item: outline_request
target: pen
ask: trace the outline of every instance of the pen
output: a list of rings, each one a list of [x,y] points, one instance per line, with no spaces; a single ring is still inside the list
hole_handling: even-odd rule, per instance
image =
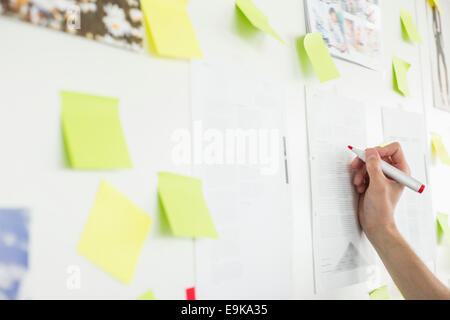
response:
[[[407,174],[391,165],[385,161],[381,160],[381,166],[383,173],[392,179],[406,186],[412,190],[417,192],[421,194],[425,188],[425,185],[420,182]],[[356,154],[358,158],[365,162],[365,152],[362,150],[353,147],[349,145],[348,148]]]

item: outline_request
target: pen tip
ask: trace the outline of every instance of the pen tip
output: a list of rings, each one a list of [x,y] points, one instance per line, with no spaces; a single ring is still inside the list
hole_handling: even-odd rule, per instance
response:
[[[352,146],[348,145],[348,147],[351,151],[353,148]]]

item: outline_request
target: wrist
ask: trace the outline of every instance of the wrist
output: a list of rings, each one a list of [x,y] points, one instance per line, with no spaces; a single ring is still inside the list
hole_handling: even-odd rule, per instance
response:
[[[401,238],[400,232],[398,230],[395,224],[393,223],[390,224],[378,226],[366,231],[366,235],[373,246],[377,248],[381,248],[398,239]]]

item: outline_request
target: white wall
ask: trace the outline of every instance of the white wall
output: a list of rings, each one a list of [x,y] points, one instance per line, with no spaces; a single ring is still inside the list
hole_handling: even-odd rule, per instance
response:
[[[0,177],[0,205],[29,205],[32,209],[31,271],[27,283],[27,296],[34,298],[116,298],[133,299],[148,289],[152,289],[158,298],[184,298],[184,289],[194,284],[193,242],[189,240],[163,237],[158,231],[156,173],[162,169],[189,174],[190,168],[175,167],[171,161],[170,135],[176,128],[190,128],[189,83],[189,63],[133,53],[99,44],[91,41],[36,27],[0,16]],[[319,296],[314,296],[308,159],[305,120],[304,86],[319,86],[316,77],[301,70],[295,46],[296,39],[306,33],[303,0],[253,0],[269,17],[272,25],[287,41],[287,47],[265,34],[250,34],[239,30],[233,0],[190,0],[189,11],[205,58],[257,70],[288,83],[287,119],[294,228],[294,298],[349,298],[364,299],[368,298],[366,285],[356,285]],[[450,114],[433,108],[428,46],[432,44],[429,35],[426,0],[382,1],[384,59],[383,70],[377,72],[340,60],[335,60],[342,78],[321,86],[335,92],[366,102],[369,108],[369,117],[379,116],[379,106],[426,113],[428,128],[437,130],[450,140],[450,127],[446,122]],[[153,224],[150,237],[146,243],[131,286],[124,286],[74,252],[101,179],[105,178],[152,216]],[[116,172],[82,172],[65,169],[61,135],[59,92],[63,89],[119,97],[121,117],[134,169]],[[408,74],[411,97],[405,98],[392,90],[392,53],[413,64]],[[414,16],[424,41],[422,47],[402,41],[399,13],[400,6],[408,9]],[[431,170],[435,207],[448,212],[445,194],[446,178],[450,170],[436,165]],[[66,289],[66,268],[70,265],[80,265],[82,274],[82,289],[71,291]],[[370,143],[379,145],[381,133],[374,128]]]

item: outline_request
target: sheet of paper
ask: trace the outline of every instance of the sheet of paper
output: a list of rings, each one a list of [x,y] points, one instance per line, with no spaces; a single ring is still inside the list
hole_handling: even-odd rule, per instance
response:
[[[402,26],[403,29],[409,39],[409,40],[414,41],[418,43],[422,43],[422,39],[421,38],[411,14],[406,10],[402,8],[400,10],[400,15]]]
[[[0,300],[15,300],[19,298],[19,290],[29,266],[28,250],[29,242],[29,215],[27,210],[23,209],[0,209]]]
[[[340,77],[340,75],[324,41],[323,40],[321,33],[317,32],[315,33],[311,33],[306,35],[304,39],[304,47],[306,51],[320,82],[324,82]]]
[[[152,291],[150,290],[147,291],[142,295],[138,298],[136,299],[139,300],[156,300],[156,299]]]
[[[450,158],[440,135],[432,131],[431,135],[432,149],[434,154],[436,154],[441,162],[446,165],[450,165]]]
[[[390,300],[389,296],[388,287],[389,286],[385,285],[381,287],[374,290],[369,293],[370,299],[371,300]]]
[[[394,55],[392,59],[393,63],[393,73],[394,89],[400,93],[405,96],[410,96],[409,88],[408,85],[407,72],[411,65],[408,63],[399,58]]]
[[[406,187],[396,208],[395,217],[397,226],[400,232],[420,257],[426,261],[431,261],[435,258],[436,227],[431,204],[429,189],[425,188],[424,194],[415,193]],[[383,135],[385,140],[391,142],[395,141],[400,143],[405,156],[411,170],[411,175],[426,185],[428,185],[427,177],[426,158],[426,147],[427,143],[424,119],[422,114],[402,111],[390,108],[382,108]]]
[[[450,228],[448,219],[448,215],[440,212],[438,212],[437,215],[437,220],[438,226],[440,229],[441,233],[440,238],[445,237],[450,243]]]
[[[374,251],[359,225],[356,214],[357,206],[357,197],[352,182],[353,174],[349,168],[349,164],[355,156],[347,149],[347,145],[353,145],[364,149],[366,145],[366,114],[364,105],[355,101],[323,92],[307,90],[307,114],[311,179],[314,265],[315,277],[315,292],[319,293],[333,289],[373,280]]]
[[[146,23],[147,33],[157,54],[161,56],[173,58],[202,58],[201,48],[199,44],[193,27],[187,11],[187,0],[141,0],[141,5]]]
[[[192,84],[193,128],[203,133],[203,139],[210,138],[213,133],[224,138],[224,155],[216,161],[210,161],[206,158],[196,158],[194,168],[195,175],[202,178],[207,201],[220,236],[220,240],[196,239],[196,294],[198,299],[292,299],[292,221],[289,192],[283,147],[285,98],[284,93],[284,84],[274,81],[263,74],[235,68],[230,64],[212,61],[208,63],[197,63],[192,65]],[[211,145],[211,140],[202,140],[205,148]],[[239,143],[242,136],[246,137],[245,145]],[[256,150],[256,157],[252,160],[252,150]],[[251,145],[250,140],[258,142]]]
[[[285,44],[285,42],[273,29],[270,25],[267,16],[259,9],[255,6],[251,0],[236,0],[235,4],[237,8],[241,11],[252,25],[256,28],[262,31],[267,33],[275,38],[281,42]]]
[[[79,253],[120,281],[126,284],[131,282],[141,251],[150,229],[151,222],[151,218],[144,212],[116,189],[108,183],[103,181],[100,186],[97,196],[81,236],[77,249]]]
[[[195,289],[195,287],[190,287],[192,288],[187,288],[186,291],[186,300],[196,300]]]
[[[171,228],[173,235],[181,237],[206,238],[219,238],[203,195],[202,184],[202,180],[166,172],[160,172],[158,176],[158,192],[164,213],[167,218]]]
[[[107,169],[130,168],[132,167],[120,121],[118,109],[119,103],[118,99],[78,93],[75,92],[61,91],[62,105],[62,125],[65,144],[68,160],[71,167],[77,169]]]

